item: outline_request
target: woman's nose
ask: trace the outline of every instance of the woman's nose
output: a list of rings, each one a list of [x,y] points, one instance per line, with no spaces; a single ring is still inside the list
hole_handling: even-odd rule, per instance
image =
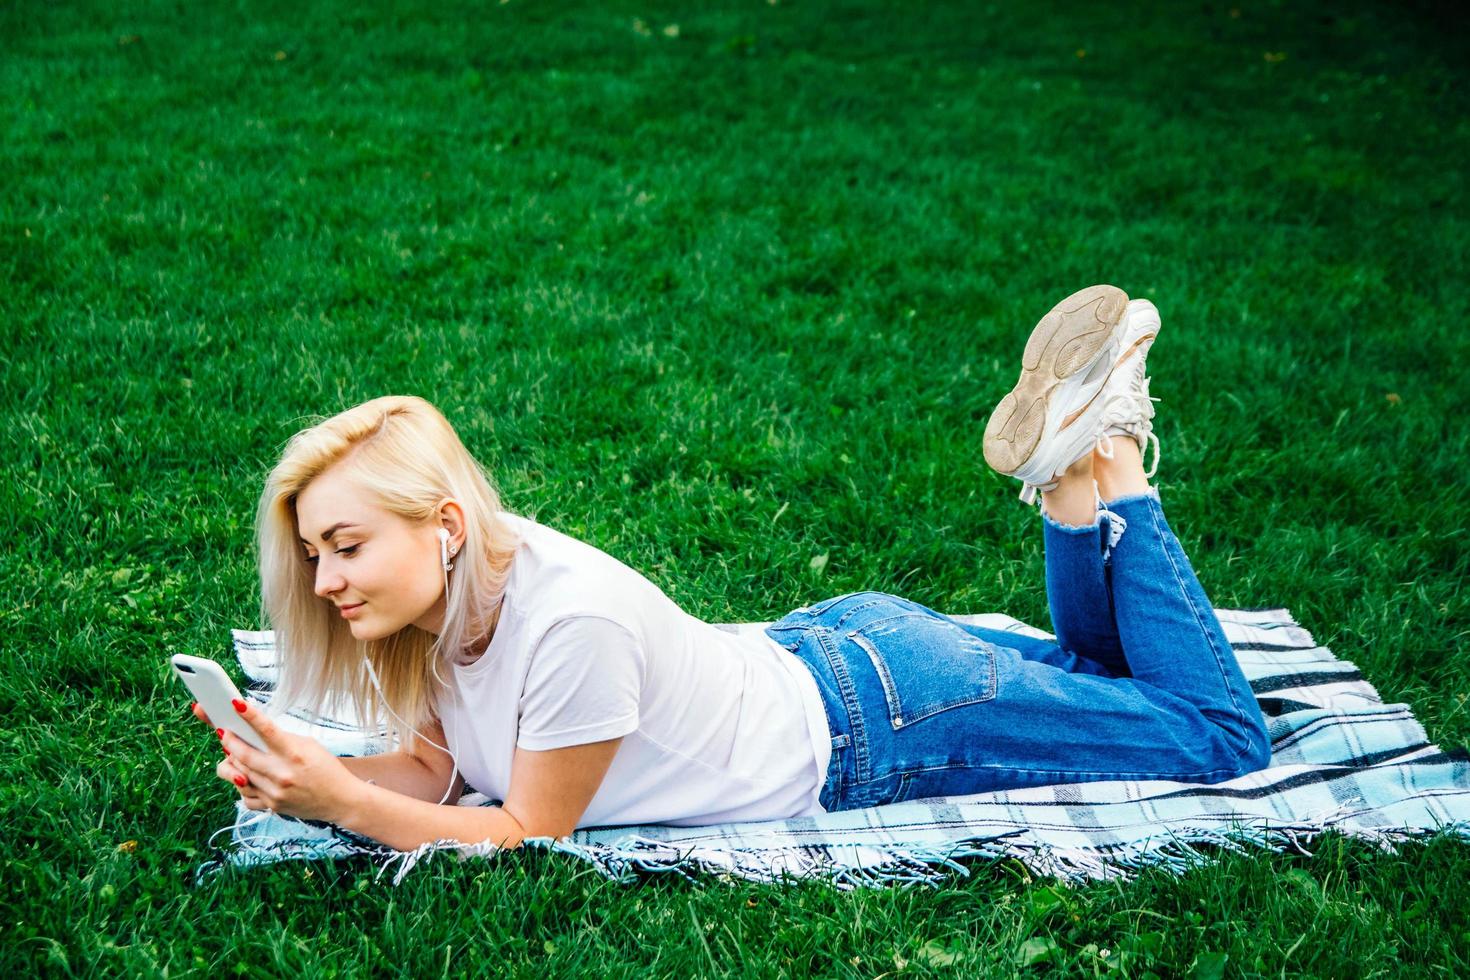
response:
[[[315,594],[322,598],[326,598],[335,592],[340,591],[344,584],[342,576],[325,568],[319,563],[315,581]]]

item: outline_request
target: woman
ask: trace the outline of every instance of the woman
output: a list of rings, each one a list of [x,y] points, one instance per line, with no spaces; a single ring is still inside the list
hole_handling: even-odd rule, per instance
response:
[[[1096,285],[1064,299],[1043,318],[1027,341],[1019,383],[997,406],[985,433],[985,459],[1022,482],[1022,500],[1041,498],[1047,589],[1056,642],[955,622],[917,603],[872,591],[840,596],[795,611],[762,631],[726,632],[685,614],[645,577],[591,546],[501,509],[495,489],[441,415],[420,398],[377,398],[296,434],[268,478],[258,515],[264,614],[275,627],[283,670],[277,703],[314,707],[345,696],[366,717],[391,717],[398,751],[338,760],[310,739],[286,733],[253,705],[235,705],[270,746],[260,752],[226,731],[218,774],[236,785],[247,807],[329,821],[403,850],[440,839],[514,847],[525,837],[568,835],[575,827],[653,822],[690,825],[784,818],[914,799],[1072,781],[1153,778],[1215,783],[1262,768],[1270,754],[1262,715],[1142,466],[1154,416],[1143,365],[1160,324],[1154,305]],[[445,805],[467,782],[502,804],[474,808]]]

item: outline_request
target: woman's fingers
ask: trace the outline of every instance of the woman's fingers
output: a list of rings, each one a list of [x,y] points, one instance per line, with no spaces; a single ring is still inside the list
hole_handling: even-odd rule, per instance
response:
[[[268,752],[263,752],[255,748],[226,728],[220,736],[222,748],[230,758],[234,759],[241,770],[253,779],[260,777],[267,777],[274,782],[282,781],[290,771],[287,761]]]
[[[242,795],[259,793],[268,787],[268,782],[262,775],[251,771],[235,759],[226,757],[217,765],[216,773],[219,778],[231,783],[242,791]]]
[[[248,776],[227,756],[219,762],[216,768],[216,773],[219,778],[238,786],[248,785],[249,781]]]
[[[202,707],[197,702],[191,703],[191,711],[194,716],[211,727],[213,727],[207,714]]]
[[[223,760],[217,770],[221,777],[233,783],[240,791],[242,796],[250,803],[252,797],[258,798],[260,802],[258,809],[267,808],[280,791],[280,783],[267,769],[251,765],[241,757],[244,753],[230,756]],[[254,753],[257,759],[268,761],[270,757],[261,753]]]
[[[217,764],[216,773],[218,777],[230,783],[236,787],[245,806],[252,810],[271,810],[270,802],[264,794],[261,787],[254,783],[247,772],[230,758],[224,758]]]

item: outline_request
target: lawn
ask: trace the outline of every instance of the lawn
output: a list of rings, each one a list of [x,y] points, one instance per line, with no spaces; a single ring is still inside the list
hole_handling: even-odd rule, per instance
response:
[[[385,392],[419,394],[438,404],[494,474],[510,508],[589,541],[641,570],[692,613],[713,621],[773,619],[801,603],[860,588],[897,592],[948,612],[1004,612],[1048,629],[1040,520],[982,460],[978,439],[1038,316],[1072,289],[1105,280],[1158,303],[1165,324],[1149,360],[1163,454],[1157,481],[1169,518],[1217,607],[1282,606],[1393,701],[1407,701],[1441,747],[1470,744],[1469,522],[1465,160],[1470,159],[1464,37],[1450,13],[1428,3],[1053,4],[765,2],[730,4],[45,4],[1,6],[0,289],[0,513],[0,816],[11,848],[0,877],[0,964],[9,976],[110,974],[395,975],[970,975],[1027,970],[1127,976],[1462,976],[1470,971],[1470,845],[1440,835],[1392,855],[1328,834],[1308,854],[1224,854],[1211,867],[1075,888],[1032,878],[1016,862],[974,863],[940,887],[859,891],[659,878],[618,886],[567,856],[514,852],[492,862],[430,861],[393,889],[362,866],[285,864],[191,885],[234,795],[212,775],[217,750],[165,668],[173,651],[228,658],[229,628],[259,625],[251,523],[262,478],[287,438],[312,419]]]

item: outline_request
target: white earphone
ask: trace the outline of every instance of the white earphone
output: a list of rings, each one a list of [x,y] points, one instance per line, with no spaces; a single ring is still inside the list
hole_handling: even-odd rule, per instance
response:
[[[446,571],[452,570],[453,566],[449,559],[451,553],[448,548],[448,541],[450,537],[450,533],[446,528],[440,527],[436,533],[441,545],[441,561]]]
[[[452,767],[449,783],[438,805],[444,805],[453,789],[455,776],[458,774],[457,759],[446,745],[441,745],[424,735],[412,726],[407,725],[388,703],[375,670],[370,660],[364,655],[362,659],[362,664],[381,700],[382,705],[394,719],[430,745],[451,757]]]
[[[450,533],[446,528],[440,527],[436,532],[441,547],[441,563],[443,571],[446,603],[448,602],[449,590],[448,572],[454,568],[454,563],[449,559],[458,551],[457,547],[451,549],[448,545]]]

